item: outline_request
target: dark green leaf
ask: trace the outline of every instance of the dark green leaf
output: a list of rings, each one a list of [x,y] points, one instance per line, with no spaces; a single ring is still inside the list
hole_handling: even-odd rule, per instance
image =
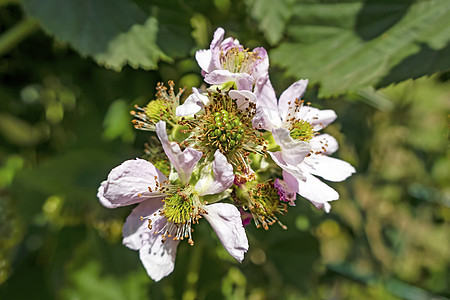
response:
[[[192,12],[188,6],[183,1],[177,0],[159,0],[154,7],[155,15],[159,23],[159,30],[157,36],[158,44],[165,53],[171,57],[180,57],[187,56],[189,52],[194,46],[194,41],[191,35],[192,28],[191,23]]]
[[[127,63],[135,68],[155,69],[159,60],[168,60],[156,44],[156,36],[158,32],[157,19],[150,18],[137,6],[133,2],[126,0],[112,0],[108,1],[94,0],[24,0],[24,6],[29,15],[39,20],[44,29],[60,40],[68,43],[83,55],[92,57],[100,64],[112,69],[119,70]]]

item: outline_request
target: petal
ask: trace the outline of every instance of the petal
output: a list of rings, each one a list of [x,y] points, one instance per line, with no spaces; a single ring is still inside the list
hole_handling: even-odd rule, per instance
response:
[[[200,93],[196,88],[192,88],[193,92],[184,102],[184,103],[176,108],[176,115],[179,116],[183,116],[192,115],[198,112],[202,109],[209,103],[209,98],[206,96]]]
[[[296,165],[302,162],[306,156],[310,153],[311,147],[307,142],[295,140],[290,136],[289,130],[282,128],[276,128],[272,130],[272,132],[275,141],[281,148],[281,154],[284,161],[288,164],[292,165]]]
[[[234,100],[236,100],[236,103],[238,107],[241,111],[245,111],[249,106],[249,103],[256,103],[256,96],[253,92],[246,90],[230,90],[229,92],[229,96]]]
[[[292,190],[289,186],[284,180],[281,180],[277,177],[274,183],[274,187],[278,190],[278,195],[280,196],[280,200],[285,202],[289,202],[289,205],[294,206],[295,206],[296,194],[296,192]]]
[[[255,85],[254,92],[257,98],[257,114],[260,110],[261,127],[259,124],[252,123],[254,127],[260,129],[270,130],[274,127],[281,127],[282,123],[279,114],[277,105],[277,101],[275,92],[271,84],[268,73],[266,73],[257,80]]]
[[[315,136],[310,142],[311,148],[313,152],[322,152],[329,155],[332,154],[338,150],[338,144],[336,139],[332,136],[328,134],[322,134]]]
[[[271,122],[269,117],[266,112],[261,105],[257,105],[255,114],[252,120],[252,127],[259,130],[261,129],[268,130],[272,130],[273,128],[273,123]]]
[[[156,282],[160,280],[164,277],[168,275],[173,271],[175,262],[176,252],[179,241],[175,241],[171,238],[167,238],[164,243],[162,240],[161,235],[157,234],[152,244],[149,243],[142,246],[139,251],[140,258],[149,276]]]
[[[214,49],[219,47],[221,42],[222,42],[225,34],[225,30],[223,28],[219,27],[218,27],[214,33],[213,38],[210,45],[210,49]]]
[[[235,178],[232,165],[228,163],[226,157],[217,149],[214,155],[215,158],[212,167],[214,175],[214,179],[211,178],[211,176],[206,176],[200,179],[196,184],[195,189],[199,194],[201,196],[212,194],[217,194],[222,192],[231,187],[233,183]],[[206,174],[203,171],[202,174]]]
[[[175,142],[169,142],[166,129],[166,123],[163,121],[159,121],[156,125],[156,132],[161,142],[163,148],[166,154],[173,165],[177,171],[180,181],[184,184],[188,182],[190,178],[192,172],[195,166],[202,156],[202,152],[200,152],[192,148],[188,147],[183,151],[181,151],[180,146]]]
[[[301,98],[305,91],[308,84],[308,80],[299,80],[291,85],[291,86],[282,93],[280,97],[278,106],[279,114],[284,122],[289,116],[294,117],[294,113],[296,108],[295,105],[295,100]]]
[[[302,164],[302,168],[309,173],[319,176],[326,180],[337,182],[344,180],[356,172],[355,168],[348,163],[342,160],[326,156],[326,155],[318,154],[320,155],[312,155],[306,158]]]
[[[307,199],[319,209],[324,209],[327,213],[331,210],[331,206],[328,202],[336,200],[339,198],[339,194],[333,189],[312,175],[304,172],[305,180],[300,180],[296,178],[287,172],[283,170],[283,177],[286,182],[291,189],[295,191],[303,197]]]
[[[220,51],[224,53],[226,53],[232,48],[239,48],[237,49],[242,50],[244,49],[242,45],[238,42],[240,41],[231,37],[229,37],[227,38],[221,42],[220,47]]]
[[[244,259],[244,255],[248,249],[248,240],[242,223],[241,216],[237,208],[233,204],[217,203],[205,206],[207,213],[203,215],[210,224],[224,247],[234,258],[240,262]]]
[[[208,83],[213,85],[226,83],[227,82],[235,82],[238,90],[247,90],[252,91],[253,79],[251,75],[244,73],[232,73],[227,70],[215,70],[210,73],[205,75],[204,81]]]
[[[153,234],[154,230],[160,229],[162,224],[166,222],[165,219],[158,214],[158,210],[162,208],[163,204],[161,200],[147,200],[136,206],[127,218],[123,227],[123,239],[122,243],[127,247],[134,250],[138,250],[145,244],[153,244],[155,238],[162,238],[158,235]],[[149,220],[152,220],[152,230],[149,229]]]
[[[292,165],[288,164],[283,160],[282,156],[281,151],[275,152],[270,152],[269,150],[268,154],[269,153],[274,162],[284,170],[300,180],[305,179],[304,172],[298,165]]]
[[[222,47],[221,47],[226,40],[224,42],[223,40],[225,33],[224,29],[219,27],[214,33],[213,38],[210,45],[210,49],[212,54],[212,61],[211,63],[213,67],[209,72],[210,72],[216,69],[220,69],[220,52]]]
[[[106,181],[102,182],[98,190],[97,196],[100,200],[101,204],[108,208],[112,208],[129,205],[147,200],[151,198],[156,198],[160,199],[166,196],[159,192],[156,187],[156,182],[162,183],[168,179],[152,164],[146,160],[138,158],[134,160],[128,160],[111,170]],[[154,192],[150,192],[149,188],[153,191]]]
[[[212,51],[208,49],[204,49],[196,51],[195,55],[195,59],[196,59],[198,64],[203,71],[207,73],[211,72],[211,71],[215,70],[215,67],[213,61],[212,55]]]
[[[332,110],[320,110],[316,108],[308,106],[304,106],[296,113],[295,118],[305,120],[309,122],[314,126],[314,130],[318,131],[324,128],[334,121],[337,117],[336,113]]]
[[[252,52],[256,54],[258,56],[258,60],[252,72],[252,74],[255,80],[258,80],[259,77],[264,76],[267,72],[268,74],[269,62],[269,58],[266,50],[262,47],[258,47],[252,50]]]

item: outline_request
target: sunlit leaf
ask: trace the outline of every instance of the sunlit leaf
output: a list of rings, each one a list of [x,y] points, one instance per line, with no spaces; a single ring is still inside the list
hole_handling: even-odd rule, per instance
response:
[[[319,1],[297,2],[294,7],[294,16],[287,26],[289,41],[282,44],[271,52],[272,62],[285,68],[288,74],[298,78],[309,78],[311,82],[321,84],[320,96],[331,96],[355,91],[368,86],[382,86],[410,78],[414,78],[440,71],[448,70],[450,66],[449,44],[450,38],[450,28],[447,23],[450,18],[450,6],[448,0],[380,2],[376,1],[357,1],[339,2],[329,0]]]
[[[265,37],[270,44],[276,44],[280,40],[283,35],[287,21],[291,16],[293,11],[292,8],[295,0],[280,0],[275,3],[270,0],[246,0],[245,2],[250,12],[251,16],[257,20],[259,29],[264,32]]]

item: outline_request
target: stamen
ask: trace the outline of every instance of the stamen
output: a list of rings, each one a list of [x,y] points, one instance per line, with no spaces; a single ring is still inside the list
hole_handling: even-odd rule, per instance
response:
[[[169,81],[169,90],[160,82],[157,86],[157,92],[155,96],[155,100],[150,101],[144,109],[135,105],[135,110],[130,112],[135,119],[132,121],[136,129],[152,131],[155,131],[155,125],[162,119],[172,127],[176,126],[178,119],[176,115],[176,109],[180,104],[180,98],[185,89],[180,89],[178,93],[175,95],[173,81]]]
[[[193,246],[194,242],[192,236],[193,229],[190,227],[194,224],[197,224],[202,214],[206,213],[200,201],[198,196],[189,185],[185,189],[178,187],[176,191],[164,199],[163,200],[164,204],[162,209],[159,210],[159,215],[167,219],[166,224],[154,233],[156,234],[161,233],[162,242],[169,238],[171,238],[176,241],[187,239],[189,244]]]
[[[245,210],[250,210],[257,228],[261,227],[268,231],[269,226],[278,223],[283,229],[287,229],[287,227],[279,221],[276,215],[287,213],[287,204],[280,202],[280,199],[277,188],[275,188],[273,180],[270,180],[263,183],[247,183],[248,186],[241,189],[235,189],[234,194],[232,195],[236,203],[241,206]]]
[[[219,59],[221,65],[223,69],[227,70],[233,73],[247,73],[251,75],[255,66],[261,58],[257,55],[259,53],[247,51],[250,49],[244,49],[241,47],[234,47],[224,52],[223,50],[220,52]]]

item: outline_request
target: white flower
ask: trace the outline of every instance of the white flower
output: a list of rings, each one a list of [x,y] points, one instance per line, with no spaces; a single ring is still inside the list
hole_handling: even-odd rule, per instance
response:
[[[222,84],[228,82],[235,82],[237,90],[252,90],[253,84],[257,81],[259,77],[267,73],[269,65],[268,56],[266,50],[261,47],[256,48],[250,52],[241,45],[238,40],[231,38],[224,39],[225,32],[223,28],[218,28],[215,32],[209,49],[200,50],[196,52],[196,59],[199,65],[202,69],[202,73],[205,77],[205,81],[210,84]]]
[[[206,204],[201,201],[200,197],[205,195],[222,193],[233,184],[234,178],[233,169],[224,156],[218,151],[214,154],[215,158],[210,167],[214,176],[208,176],[211,172],[202,172],[203,177],[196,183],[191,182],[191,175],[203,153],[188,147],[183,152],[177,143],[168,141],[165,122],[161,121],[156,125],[156,131],[166,154],[177,172],[177,180],[171,182],[152,164],[146,160],[138,159],[126,161],[111,171],[106,181],[102,182],[97,195],[101,203],[108,208],[113,208],[138,203],[126,220],[123,230],[123,244],[134,250],[139,250],[140,258],[148,274],[153,280],[158,281],[173,271],[177,246],[180,240],[189,239],[189,243],[193,244],[191,233],[191,225],[195,224],[202,216],[208,221],[226,250],[236,259],[241,262],[248,247],[248,242],[238,209],[234,205],[221,203]]]
[[[320,176],[324,179],[332,181],[343,181],[356,171],[351,165],[344,161],[326,156],[335,152],[339,148],[335,138],[327,134],[318,134],[318,132],[336,119],[336,113],[332,110],[321,110],[305,105],[300,99],[306,88],[308,80],[298,80],[282,93],[277,105],[275,93],[267,77],[265,84],[260,86],[257,92],[257,113],[253,121],[253,127],[261,129],[271,130],[274,140],[280,147],[281,151],[269,152],[272,158],[283,170],[283,177],[290,188],[313,203],[318,208],[322,208],[328,213],[331,207],[328,202],[339,199],[339,195],[336,191],[312,175]]]

